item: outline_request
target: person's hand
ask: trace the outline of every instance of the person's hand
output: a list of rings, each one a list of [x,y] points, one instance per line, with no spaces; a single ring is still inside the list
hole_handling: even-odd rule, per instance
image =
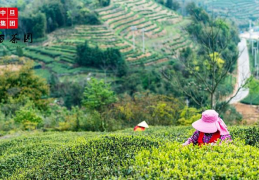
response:
[[[185,144],[181,144],[179,148],[179,151],[181,151],[183,147],[187,146],[189,144],[183,143]]]

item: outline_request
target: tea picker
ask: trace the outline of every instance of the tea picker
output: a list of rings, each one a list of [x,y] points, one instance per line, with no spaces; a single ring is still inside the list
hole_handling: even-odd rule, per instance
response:
[[[142,121],[142,122],[138,124],[138,125],[134,127],[134,131],[143,131],[146,129],[144,128],[149,128],[148,124],[144,121]]]
[[[223,141],[232,141],[231,136],[224,121],[220,118],[218,113],[214,110],[207,110],[202,113],[202,118],[194,122],[192,125],[196,131],[194,133],[182,146],[185,146],[191,144],[197,144],[201,146],[201,145],[206,144],[215,144],[218,140]]]

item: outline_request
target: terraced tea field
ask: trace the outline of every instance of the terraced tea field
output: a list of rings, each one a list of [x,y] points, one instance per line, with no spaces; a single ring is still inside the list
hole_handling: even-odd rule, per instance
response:
[[[188,0],[184,3],[190,2],[192,1],[197,3],[201,6],[205,8],[208,12],[212,13],[212,12],[217,15],[217,14],[222,16],[227,17],[235,21],[237,25],[238,25],[242,28],[243,27],[249,27],[249,20],[251,20],[255,22],[258,22],[259,14],[259,2],[255,0],[207,0],[203,1],[199,0]],[[177,0],[181,3],[182,3],[182,0]]]
[[[100,47],[101,48],[115,48],[119,49],[122,54],[125,57],[129,64],[134,65],[136,65],[142,63],[142,62],[146,64],[146,63],[155,62],[159,60],[164,58],[163,56],[159,55],[155,52],[150,53],[152,52],[147,51],[143,53],[140,48],[136,48],[135,52],[130,42],[126,41],[118,36],[115,35],[112,30],[103,25],[100,26],[96,27],[95,25],[94,27],[88,26],[80,26],[76,27],[76,29],[75,33],[70,36],[75,39],[72,39],[64,40],[64,42],[77,43],[83,42],[87,39],[91,44],[91,45]],[[79,41],[77,40],[81,37]]]
[[[90,72],[99,77],[104,77],[104,70],[87,67],[78,67],[75,62],[76,58],[76,46],[83,43],[87,40],[92,47],[98,47],[102,49],[111,48],[118,48],[130,66],[136,66],[143,63],[147,66],[158,64],[163,64],[173,60],[175,55],[182,49],[191,45],[191,41],[187,34],[182,31],[182,26],[188,25],[189,19],[184,19],[173,11],[164,7],[152,0],[123,0],[114,0],[110,6],[95,10],[98,15],[98,18],[102,21],[102,25],[79,25],[72,28],[65,28],[57,30],[48,35],[48,40],[42,43],[31,46],[24,46],[23,51],[24,56],[29,58],[35,61],[36,71],[46,78],[50,77],[49,73],[54,73],[61,77],[68,76],[72,77],[82,74],[89,74]],[[133,36],[131,29],[132,25],[136,27],[135,35],[136,47],[134,48],[132,40]],[[12,48],[4,44],[3,47],[9,51],[9,54],[16,54],[16,47]],[[142,50],[143,41],[142,33],[142,29],[145,29],[145,51]],[[107,71],[108,74],[112,72]]]
[[[225,14],[226,15],[237,22],[238,25],[243,26],[249,26],[249,20],[257,21],[259,17],[259,2],[254,0],[228,0],[224,1],[222,0],[218,0],[216,1],[208,2],[207,6],[209,11],[212,11],[212,7],[214,9],[218,9],[216,12]]]
[[[183,48],[190,46],[191,44],[190,38],[187,35],[182,29],[181,25],[185,25],[188,24],[188,19],[184,19],[173,11],[151,0],[143,0],[139,1],[133,0],[114,0],[112,5],[108,8],[96,10],[103,22],[109,26],[115,33],[117,35],[128,41],[132,41],[134,32],[136,44],[141,50],[143,41],[142,36],[142,30],[145,29],[145,35],[146,47],[154,51],[161,53],[170,59],[180,51]],[[133,32],[131,29],[132,26],[136,26],[137,30]]]
[[[116,33],[118,35],[129,38],[132,36],[131,31],[131,26],[136,26],[138,30],[135,33],[136,36],[141,35],[141,29],[145,27],[146,37],[152,37],[162,36],[165,32],[164,28],[157,23],[167,21],[172,22],[170,23],[181,21],[181,18],[172,11],[167,9],[164,7],[153,1],[143,0],[139,1],[133,0],[134,1],[129,1],[114,0],[112,6],[108,9],[101,10],[97,10],[98,13],[102,20],[110,26]]]
[[[43,47],[39,46],[35,47],[26,47],[25,50],[24,55],[42,64],[42,68],[61,75],[69,75],[73,74],[94,72],[98,73],[102,73],[102,70],[90,68],[75,67],[76,51],[76,45],[80,44],[85,42],[85,40],[89,41],[90,45],[94,47],[97,46],[100,48],[110,48],[110,47],[119,49],[126,59],[130,65],[137,65],[143,62],[145,64],[158,61],[165,59],[165,57],[154,52],[152,53],[148,51],[144,54],[138,47],[135,52],[130,43],[126,41],[124,41],[113,33],[108,28],[103,25],[97,26],[89,26],[84,25],[75,27],[73,31],[68,38],[61,37],[53,43],[53,42]]]

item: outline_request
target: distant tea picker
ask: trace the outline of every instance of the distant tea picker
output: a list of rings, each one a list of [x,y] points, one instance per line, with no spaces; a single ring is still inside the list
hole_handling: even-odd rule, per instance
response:
[[[134,131],[143,131],[146,129],[144,128],[149,128],[148,124],[144,121],[142,121],[142,122],[138,124],[138,125],[134,127]]]
[[[185,146],[192,143],[193,145],[197,144],[200,146],[204,144],[210,143],[213,145],[219,138],[221,141],[225,140],[232,141],[231,137],[226,125],[223,120],[219,117],[218,113],[214,110],[207,110],[202,113],[202,118],[194,122],[192,125],[196,130],[192,136],[183,144],[181,145]]]

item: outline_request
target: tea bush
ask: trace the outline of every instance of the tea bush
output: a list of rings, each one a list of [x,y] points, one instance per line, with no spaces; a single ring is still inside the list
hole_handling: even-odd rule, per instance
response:
[[[93,138],[93,134],[95,136],[99,133],[84,133],[82,136],[82,133],[74,133],[69,132],[65,133],[46,133],[42,134],[42,133],[33,134],[33,136],[24,135],[20,137],[0,140],[0,179],[5,179],[9,177],[12,179],[18,179],[12,174],[19,174],[22,172],[26,172],[33,167],[40,163],[49,159],[53,153],[58,152],[65,147],[72,145],[78,137]]]
[[[259,149],[259,128],[257,127],[252,127],[250,128],[232,128],[232,132],[231,130],[232,136],[233,138],[238,137],[244,139],[246,144],[258,147]]]
[[[180,144],[176,142],[172,143],[168,143],[159,149],[155,148],[141,151],[136,157],[134,166],[137,170],[134,174],[134,178],[155,179],[229,179],[239,179],[243,178],[250,179],[258,179],[259,175],[259,152],[257,148],[251,146],[245,145],[241,142],[237,142],[236,144],[229,144],[223,143],[218,146],[213,146],[208,145],[201,148],[190,146],[185,147],[180,150],[179,149]]]
[[[64,148],[60,151],[54,152],[50,158],[51,159],[41,159],[37,165],[31,169],[21,171],[17,171],[13,177],[19,179],[63,179],[100,179],[104,178],[108,176],[120,176],[127,175],[131,173],[130,164],[131,166],[131,160],[134,159],[135,153],[143,149],[149,149],[152,147],[159,147],[159,142],[148,138],[128,136],[107,136],[102,138],[87,142],[85,139],[81,139],[80,143]]]
[[[186,139],[192,135],[195,130],[191,127],[151,127],[143,132],[133,132],[133,128],[110,133],[102,132],[63,132],[29,133],[16,137],[5,139],[0,139],[0,179],[243,179],[259,179],[259,156],[258,145],[259,127],[228,127],[234,141],[229,144],[222,143],[220,146],[204,146],[201,148],[192,145],[182,148],[181,145]]]

